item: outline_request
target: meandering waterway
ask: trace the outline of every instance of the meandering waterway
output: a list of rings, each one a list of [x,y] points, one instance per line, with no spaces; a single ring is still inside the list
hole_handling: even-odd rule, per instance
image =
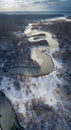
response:
[[[57,48],[59,44],[57,40],[53,38],[52,34],[50,32],[46,32],[39,30],[32,30],[32,26],[34,26],[34,24],[29,24],[24,33],[25,34],[27,35],[28,39],[28,41],[32,42],[32,44],[35,42],[39,42],[43,40],[44,42],[47,41],[47,45],[43,45],[43,44],[40,46],[37,45],[35,48],[34,44],[32,48],[30,48],[31,52],[30,56],[32,60],[36,61],[38,63],[38,67],[25,66],[23,67],[20,66],[19,68],[19,66],[14,68],[0,68],[0,76],[10,75],[15,74],[20,74],[31,77],[32,75],[32,77],[35,76],[40,76],[47,75],[52,72],[53,72],[54,68],[54,64],[52,59],[49,55],[44,52],[49,49]]]

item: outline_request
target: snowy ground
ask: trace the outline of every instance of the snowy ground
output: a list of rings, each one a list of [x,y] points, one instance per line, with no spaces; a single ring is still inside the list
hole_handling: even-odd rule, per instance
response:
[[[71,123],[70,125],[71,117],[71,104],[69,98],[70,100],[70,95],[67,95],[65,88],[63,88],[64,84],[66,87],[67,83],[63,77],[61,75],[59,78],[58,74],[59,76],[64,70],[62,62],[62,60],[58,60],[54,58],[52,54],[55,54],[56,50],[59,54],[60,53],[59,50],[58,45],[56,49],[52,48],[51,48],[45,52],[51,56],[54,63],[54,71],[48,75],[40,77],[27,77],[19,75],[16,75],[5,77],[6,76],[2,77],[2,78],[0,82],[0,91],[4,92],[8,99],[10,100],[13,107],[17,115],[18,119],[20,123],[25,129],[26,130],[70,130],[71,128]],[[29,32],[25,31],[25,35],[26,34]],[[29,29],[30,31],[30,26]]]

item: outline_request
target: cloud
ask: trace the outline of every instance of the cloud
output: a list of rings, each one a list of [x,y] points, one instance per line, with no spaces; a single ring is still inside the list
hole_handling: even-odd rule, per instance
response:
[[[70,9],[71,5],[71,0],[0,0],[0,10],[24,10],[22,11],[28,10],[32,10],[34,8],[35,11],[36,9],[39,10],[45,10],[46,8],[46,10],[50,8],[51,9],[52,8],[57,9],[58,6],[58,9],[61,8],[59,9],[64,8],[65,10],[66,6],[68,10],[68,6]]]

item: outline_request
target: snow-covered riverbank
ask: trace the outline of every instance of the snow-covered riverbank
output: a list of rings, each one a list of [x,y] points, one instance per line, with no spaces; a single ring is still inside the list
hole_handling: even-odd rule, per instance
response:
[[[52,129],[57,130],[70,130],[71,126],[70,124],[71,118],[71,111],[70,95],[66,89],[67,89],[66,86],[67,86],[69,90],[69,78],[71,77],[68,77],[68,83],[67,80],[64,78],[66,78],[65,73],[64,74],[65,69],[63,66],[62,57],[59,57],[61,53],[59,48],[57,44],[56,48],[52,48],[50,44],[49,45],[51,48],[44,50],[49,56],[51,56],[54,63],[54,71],[48,75],[47,75],[40,77],[26,77],[22,75],[5,76],[3,77],[2,78],[0,82],[0,91],[2,91],[10,101],[14,109],[18,119],[20,123],[25,129],[26,130],[48,130]],[[27,33],[31,30],[25,32],[25,36],[26,35],[28,34],[28,38],[31,42],[31,39],[33,43],[31,44],[34,44],[34,41],[29,36],[32,33]],[[41,37],[38,37],[38,39],[42,40]],[[37,36],[37,31],[32,34],[34,34],[36,33]],[[47,41],[48,39],[48,34],[47,36]],[[45,38],[46,34],[45,35],[43,38]],[[63,49],[65,48],[62,48],[63,52],[64,51]],[[40,24],[37,26],[40,26],[41,22]],[[41,63],[42,65],[42,61],[40,61]],[[57,55],[58,53],[58,57]],[[56,59],[55,57],[56,55]],[[44,23],[43,24],[44,26]],[[32,55],[31,56],[32,58]]]

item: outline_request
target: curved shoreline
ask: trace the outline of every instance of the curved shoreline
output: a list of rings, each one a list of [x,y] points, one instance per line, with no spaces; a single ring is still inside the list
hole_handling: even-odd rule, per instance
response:
[[[52,58],[46,54],[44,53],[43,55],[43,52],[37,51],[44,56],[45,54],[47,58],[51,60],[48,61],[50,61],[52,65],[52,69],[49,71],[45,73],[43,71],[43,74],[40,72],[41,66],[35,67],[30,67],[28,66],[22,67],[8,68],[1,68],[0,66],[0,76],[4,76],[11,75],[18,74],[30,77],[34,76],[33,77],[43,76],[46,75],[50,73],[55,69],[53,69],[54,67],[53,68],[54,64],[52,61]],[[48,63],[46,64],[48,65]],[[43,61],[44,63],[44,60]],[[46,68],[46,65],[45,66]],[[48,67],[49,66],[47,66],[47,67]]]
[[[32,27],[35,25],[30,23],[29,24],[26,28],[24,33],[27,37],[28,35],[28,41],[30,41],[32,43],[44,40],[46,40],[48,44],[47,46],[42,46],[44,45],[38,46],[38,44],[35,48],[35,55],[39,58],[37,59],[35,60],[35,56],[33,59],[32,57],[30,58],[37,62],[38,63],[38,67],[33,67],[35,66],[31,67],[29,66],[27,67],[28,66],[23,67],[7,68],[0,68],[0,76],[9,75],[18,74],[27,76],[32,77],[42,76],[47,75],[52,72],[53,72],[54,68],[54,64],[52,60],[52,57],[45,53],[45,50],[48,50],[49,48],[54,49],[52,48],[57,48],[59,44],[56,39],[53,38],[51,33],[39,30],[32,30]],[[46,36],[42,37],[38,36],[38,37],[39,38],[35,39],[37,35],[41,35],[43,34]],[[38,59],[39,59],[44,63],[39,64],[39,60]],[[32,47],[31,50],[31,55],[33,55],[32,52]],[[34,49],[34,44],[33,47]]]

